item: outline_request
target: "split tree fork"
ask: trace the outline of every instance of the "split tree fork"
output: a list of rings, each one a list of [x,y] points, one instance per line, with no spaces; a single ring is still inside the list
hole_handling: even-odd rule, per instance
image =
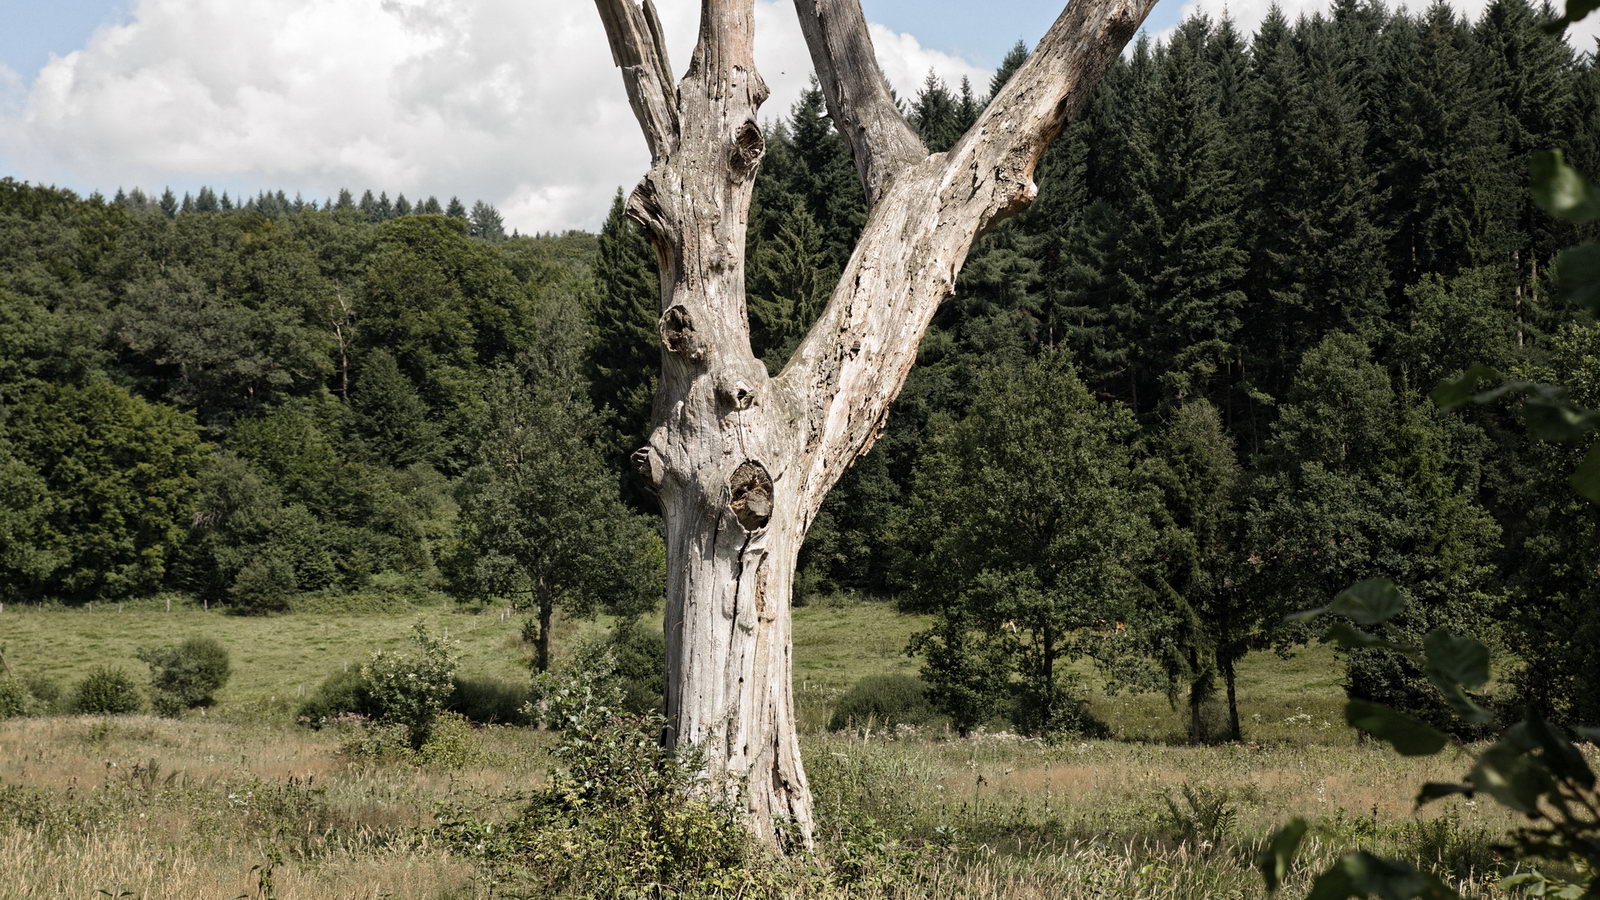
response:
[[[879,435],[939,303],[949,296],[975,237],[1035,199],[1034,170],[1047,147],[1079,109],[1156,0],[1072,0],[1026,61],[950,152],[930,154],[900,114],[875,57],[859,0],[795,0],[831,119],[850,145],[870,209],[861,237],[826,308],[778,377],[772,377],[751,351],[745,298],[746,227],[754,177],[765,148],[756,113],[768,94],[753,59],[754,0],[703,0],[698,39],[687,74],[674,86],[661,25],[651,0],[596,0],[613,55],[652,156],[652,167],[629,198],[628,213],[648,230],[661,276],[663,367],[648,444],[633,455],[638,471],[659,497],[667,532],[667,739],[701,747],[709,779],[743,803],[755,833],[782,846],[810,846],[813,806],[797,743],[791,684],[791,590],[797,552],[825,494]]]

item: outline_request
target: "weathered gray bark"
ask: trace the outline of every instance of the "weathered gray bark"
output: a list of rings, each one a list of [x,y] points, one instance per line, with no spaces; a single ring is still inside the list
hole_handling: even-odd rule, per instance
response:
[[[693,743],[704,753],[709,777],[744,804],[756,834],[781,845],[810,845],[812,804],[796,737],[791,684],[791,586],[799,547],[826,493],[878,436],[915,357],[917,345],[979,234],[1034,199],[1033,173],[1046,147],[1085,102],[1093,87],[1153,5],[1155,0],[1074,0],[971,130],[949,152],[930,155],[898,113],[873,53],[858,0],[795,0],[831,116],[850,143],[871,208],[863,234],[826,309],[782,372],[774,379],[751,353],[744,289],[745,234],[753,180],[765,146],[755,115],[768,92],[753,62],[754,0],[703,0],[699,38],[688,72],[673,90],[660,24],[650,0],[595,0],[652,157],[652,167],[629,200],[629,212],[651,235],[661,271],[663,367],[650,441],[633,457],[640,473],[660,497],[668,536],[667,705],[672,740]]]

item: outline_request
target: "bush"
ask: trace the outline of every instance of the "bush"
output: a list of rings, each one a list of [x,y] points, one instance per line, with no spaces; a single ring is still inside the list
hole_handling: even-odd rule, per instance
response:
[[[263,614],[286,611],[289,607],[289,599],[298,589],[297,576],[291,563],[285,555],[271,548],[255,556],[240,569],[229,589],[230,598],[238,612],[249,614]]]
[[[160,715],[176,717],[186,710],[213,705],[215,694],[227,681],[231,673],[229,655],[226,649],[212,637],[194,637],[175,647],[143,648],[135,656],[151,667],[151,702]]]
[[[41,713],[60,711],[64,699],[63,690],[59,683],[52,679],[41,674],[29,675],[26,681],[27,689],[39,703]]]
[[[35,715],[40,712],[40,704],[25,684],[19,679],[10,676],[0,677],[0,720]]]
[[[854,726],[862,726],[870,722],[876,726],[891,727],[902,724],[918,726],[934,724],[942,719],[927,697],[925,686],[919,678],[903,675],[875,675],[862,678],[838,701],[828,727],[834,731]]]
[[[374,711],[369,685],[359,669],[351,669],[329,675],[297,710],[296,718],[300,723],[313,727],[320,727],[330,721],[346,714],[354,714],[371,717]]]
[[[453,646],[431,635],[421,623],[415,626],[412,640],[416,646],[415,653],[405,654],[379,651],[360,669],[371,696],[374,719],[381,724],[405,726],[413,749],[421,749],[428,739],[435,718],[442,711],[453,692],[457,662]]]
[[[527,707],[532,697],[527,684],[509,683],[492,677],[462,676],[456,678],[446,707],[449,712],[456,714],[473,723],[523,725],[531,724]]]
[[[144,703],[134,679],[122,670],[101,666],[93,670],[77,686],[74,692],[72,708],[79,713],[91,714],[114,715],[136,713],[143,709]]]
[[[605,643],[614,663],[614,677],[622,689],[621,708],[629,713],[642,714],[664,711],[665,673],[665,642],[663,632],[658,628],[646,627],[640,619],[619,619]]]
[[[650,896],[774,896],[761,853],[740,820],[736,806],[708,791],[698,778],[700,759],[663,748],[658,739],[665,720],[658,714],[632,715],[621,710],[623,698],[614,657],[601,651],[582,666],[568,665],[559,675],[545,676],[547,712],[562,734],[553,754],[559,765],[521,817],[507,824],[481,821],[466,813],[442,817],[439,834],[445,844],[490,870],[490,877],[510,888],[508,896],[637,897],[650,885]]]

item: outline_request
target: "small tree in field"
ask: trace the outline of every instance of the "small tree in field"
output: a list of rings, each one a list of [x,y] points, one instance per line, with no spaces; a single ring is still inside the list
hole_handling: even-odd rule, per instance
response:
[[[977,724],[1001,703],[1014,678],[1020,687],[1015,720],[1026,732],[1049,733],[1085,724],[1069,692],[1065,663],[1085,656],[1108,661],[1127,654],[1135,636],[1129,629],[1147,589],[1140,579],[1154,540],[1129,446],[1136,427],[1129,411],[1093,400],[1061,352],[1027,363],[1019,370],[998,369],[985,375],[969,416],[938,431],[920,463],[904,523],[905,557],[916,603],[938,615],[937,625],[914,638],[913,648],[925,657],[923,673],[934,699],[962,730]]]
[[[696,48],[686,75],[674,86],[663,30],[651,0],[595,0],[651,156],[651,168],[629,199],[628,211],[649,233],[660,273],[662,371],[649,438],[632,459],[659,500],[667,529],[667,739],[698,746],[709,778],[744,808],[753,831],[767,841],[811,845],[811,797],[797,741],[791,679],[791,594],[800,546],[828,491],[880,435],[938,305],[951,294],[973,242],[994,224],[1028,206],[1037,195],[1033,174],[1050,143],[1084,107],[1094,87],[1152,7],[1155,0],[1073,0],[972,126],[943,152],[931,153],[904,118],[878,64],[859,0],[797,0],[796,8],[832,123],[849,144],[869,209],[858,241],[817,320],[775,377],[752,351],[744,255],[755,175],[767,148],[757,118],[768,91],[754,59],[755,0],[705,0]]]
[[[549,669],[551,628],[557,605],[576,615],[590,615],[599,607],[623,615],[636,615],[654,605],[660,595],[660,541],[648,521],[629,512],[617,497],[615,475],[607,470],[596,444],[600,421],[589,403],[578,366],[584,325],[567,299],[550,298],[537,316],[543,347],[497,372],[487,389],[477,462],[463,481],[461,491],[460,546],[451,567],[461,590],[479,596],[504,598],[536,612],[535,669]]]

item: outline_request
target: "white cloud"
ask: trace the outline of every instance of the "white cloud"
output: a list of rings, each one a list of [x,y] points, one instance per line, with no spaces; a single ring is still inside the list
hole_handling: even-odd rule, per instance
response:
[[[0,150],[17,178],[110,192],[120,185],[185,190],[208,184],[237,193],[281,188],[316,200],[345,187],[495,201],[511,225],[530,231],[597,225],[615,188],[634,184],[649,161],[592,4],[570,0],[138,0],[127,23],[96,31],[83,48],[47,63],[30,87],[0,69]],[[773,91],[765,116],[783,116],[806,82],[810,66],[792,6],[787,0],[758,0],[757,62]],[[989,73],[959,58],[923,47],[914,37],[874,25],[872,33],[887,74],[902,96],[912,95],[930,67],[952,84],[967,74],[981,91]],[[682,72],[695,38],[699,4],[693,0],[663,0],[659,3],[674,65]]]

